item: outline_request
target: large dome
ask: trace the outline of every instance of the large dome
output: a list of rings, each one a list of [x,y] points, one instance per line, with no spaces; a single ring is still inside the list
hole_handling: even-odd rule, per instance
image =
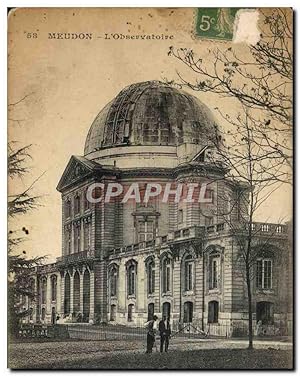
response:
[[[149,81],[133,84],[125,88],[109,103],[102,109],[90,127],[86,140],[84,154],[90,157],[96,152],[105,149],[127,146],[178,146],[182,144],[189,144],[206,145],[209,136],[215,132],[215,121],[208,107],[201,102],[195,97],[159,81]]]

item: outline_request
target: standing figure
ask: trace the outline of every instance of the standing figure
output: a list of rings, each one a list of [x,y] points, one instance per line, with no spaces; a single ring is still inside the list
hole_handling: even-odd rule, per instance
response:
[[[168,350],[169,344],[169,340],[171,333],[171,328],[169,320],[166,316],[163,316],[163,318],[159,323],[160,341],[160,352],[163,352],[163,348],[165,343],[165,352],[169,351]]]
[[[157,330],[156,322],[158,318],[156,315],[154,315],[152,320],[148,321],[145,325],[147,329],[147,348],[146,353],[152,353],[153,346],[155,342],[155,337]]]
[[[217,18],[215,27],[213,28],[220,33],[216,36],[224,37],[226,33],[231,34],[233,33],[234,20],[235,20],[234,16],[231,15],[231,11],[230,8],[219,8],[217,12]]]

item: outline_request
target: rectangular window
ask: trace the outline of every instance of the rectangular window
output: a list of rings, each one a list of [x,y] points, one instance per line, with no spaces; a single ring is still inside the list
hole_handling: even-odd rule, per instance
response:
[[[257,263],[257,274],[256,272],[257,286],[258,288],[262,288],[263,284],[263,278],[262,280],[263,272],[263,262],[262,260],[258,260]]]
[[[143,221],[139,221],[138,224],[138,241],[140,242],[153,240],[154,234],[154,222],[152,221],[146,221],[148,222]]]
[[[151,262],[148,267],[148,294],[150,294],[154,293],[155,289],[155,270],[153,265]]]
[[[79,212],[81,211],[80,204],[81,197],[80,195],[76,195],[78,196],[75,196],[74,203],[75,214],[81,213]]]
[[[65,240],[66,251],[65,254],[67,255],[71,254],[71,230],[70,228],[66,230],[65,235],[66,239]]]
[[[212,258],[210,259],[210,263],[209,282],[209,289],[216,289],[218,288],[219,270],[219,258]]]
[[[193,263],[191,262],[186,262],[185,265],[185,291],[191,291],[193,288]]]
[[[74,229],[74,252],[80,252],[81,242],[80,231],[81,233],[80,224],[79,226],[75,226]]]
[[[84,193],[84,210],[88,210],[90,207],[90,203],[88,199],[87,198],[87,188]]]
[[[91,223],[89,222],[84,224],[84,250],[89,250],[90,248],[90,241],[91,233],[90,235],[91,229]]]
[[[65,203],[65,216],[66,218],[70,218],[71,216],[71,201],[68,199]]]
[[[183,222],[183,209],[179,209],[178,212],[178,224],[182,224]]]
[[[132,264],[128,269],[127,275],[128,283],[128,295],[134,295],[135,293],[135,268]]]
[[[166,270],[166,291],[170,291],[170,267],[168,266]]]
[[[272,260],[268,259],[259,259],[261,260],[257,260],[257,275],[256,273],[257,288],[266,289],[271,289],[272,287]]]
[[[57,281],[56,277],[52,277],[51,280],[51,299],[52,301],[56,301],[57,285]]]
[[[264,260],[264,288],[266,289],[270,289],[272,286],[271,279],[272,281],[272,265],[271,260]]]

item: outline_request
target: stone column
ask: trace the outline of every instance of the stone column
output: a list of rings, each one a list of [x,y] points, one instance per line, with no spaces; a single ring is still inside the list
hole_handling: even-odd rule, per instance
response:
[[[38,297],[37,290],[37,279],[36,277],[34,278],[33,291],[35,298],[32,299],[31,304],[32,310],[32,314],[33,322],[36,322],[37,316],[36,318],[37,312]]]
[[[51,280],[50,275],[47,275],[47,281],[46,298],[46,310],[45,321],[48,323],[52,322],[51,321],[51,299],[52,301],[51,292]]]
[[[71,275],[70,273],[70,314],[73,315],[73,309],[74,311],[73,302],[73,294],[74,290],[73,292],[74,286],[74,277],[73,279],[74,274],[73,271]]]
[[[136,310],[137,312],[141,312],[145,311],[145,299],[144,301],[145,295],[145,282],[147,277],[146,274],[145,269],[145,265],[143,257],[139,257],[137,266],[136,283]]]
[[[64,304],[65,286],[65,273],[64,271],[60,273],[61,278],[60,291],[60,299],[61,297],[60,303],[61,301],[60,310],[60,316],[63,317],[64,313]]]
[[[118,276],[118,289],[117,293],[118,299],[118,310],[123,312],[125,311],[126,295],[126,268],[123,260],[120,265],[119,267]]]
[[[57,273],[57,288],[56,305],[56,311],[60,316],[61,314],[61,277],[60,273]]]
[[[94,319],[94,314],[95,308],[94,310],[95,304],[95,283],[94,279],[95,279],[94,273],[92,270],[90,273],[90,308],[89,319],[95,320]]]
[[[84,224],[83,220],[81,220],[80,225],[80,252],[84,251]]]
[[[85,268],[83,268],[82,272],[80,274],[80,311],[83,315],[83,279]]]

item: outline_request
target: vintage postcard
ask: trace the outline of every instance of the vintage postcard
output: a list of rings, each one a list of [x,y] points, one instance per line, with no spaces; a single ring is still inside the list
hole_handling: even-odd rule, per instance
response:
[[[16,369],[293,369],[293,36],[293,10],[289,8],[15,8],[8,13],[8,220],[9,224],[8,245],[8,368]]]

